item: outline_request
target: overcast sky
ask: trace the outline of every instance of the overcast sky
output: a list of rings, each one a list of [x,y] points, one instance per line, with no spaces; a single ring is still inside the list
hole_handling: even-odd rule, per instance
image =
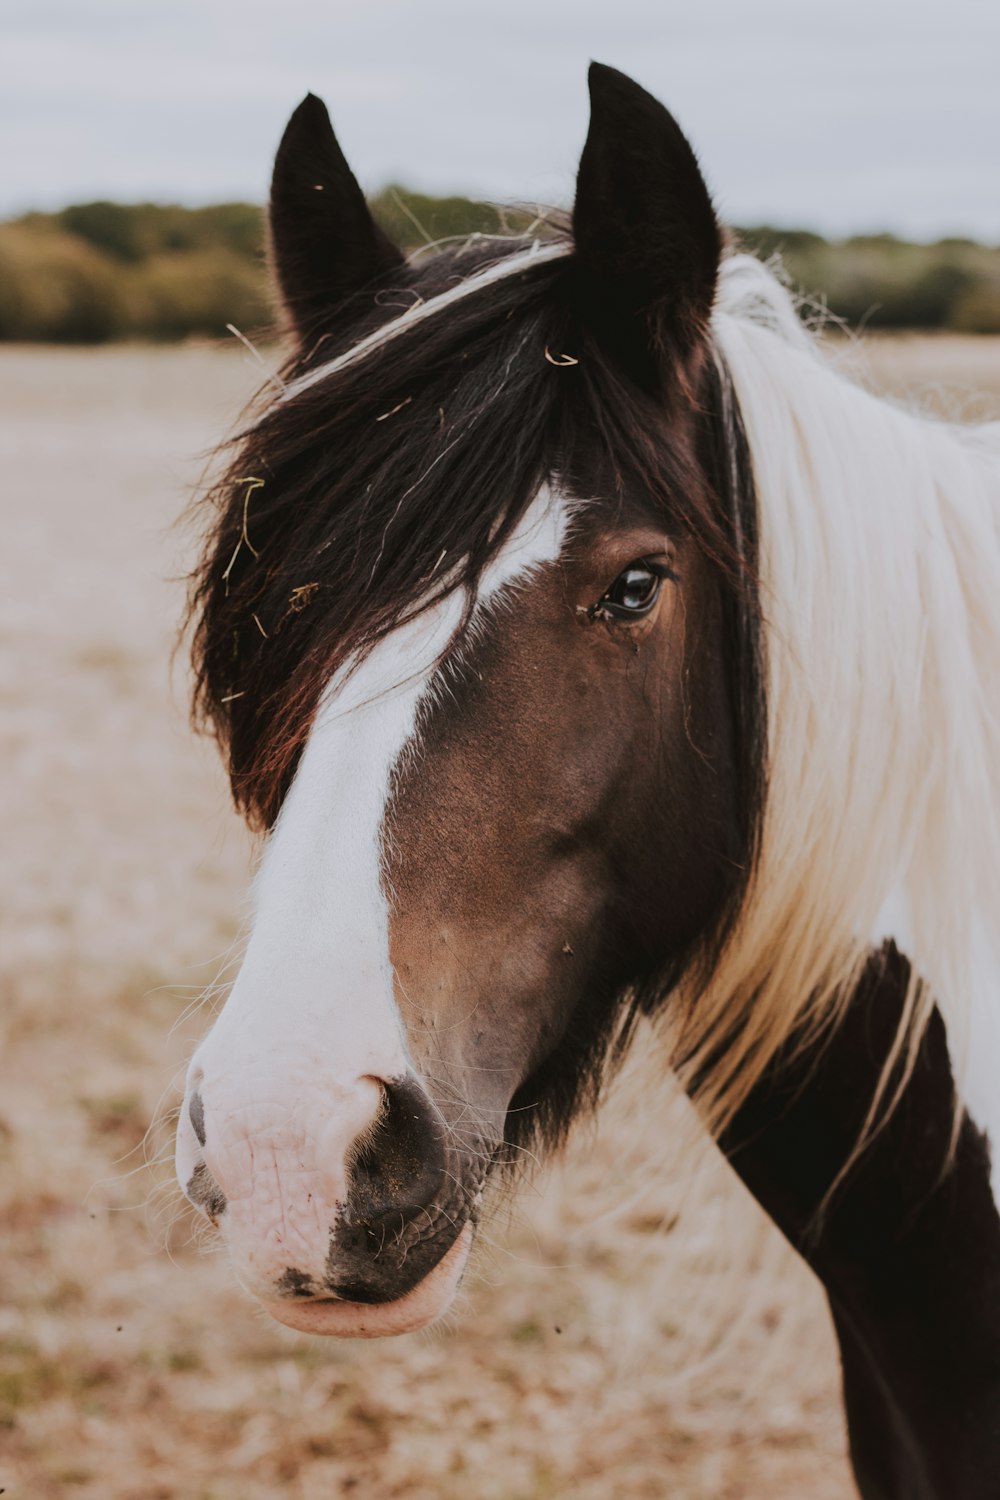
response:
[[[0,215],[100,197],[201,203],[236,198],[264,201],[274,148],[289,112],[308,89],[325,97],[349,159],[368,190],[396,180],[429,191],[459,190],[504,201],[568,202],[587,119],[585,68],[592,56],[628,71],[671,107],[694,143],[724,216],[734,221],[803,224],[832,232],[884,228],[923,237],[965,232],[1000,243],[1000,0],[555,0],[132,0],[0,0]]]

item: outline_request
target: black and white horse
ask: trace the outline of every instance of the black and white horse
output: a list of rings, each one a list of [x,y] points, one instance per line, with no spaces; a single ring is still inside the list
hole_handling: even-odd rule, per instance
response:
[[[466,1264],[488,1179],[527,1140],[557,1143],[643,1015],[656,1016],[663,1052],[741,1177],[824,1282],[840,1339],[853,1464],[867,1500],[983,1500],[1000,1495],[1000,1228],[989,1146],[1000,1126],[1000,1001],[996,957],[1000,883],[1000,431],[930,422],[875,397],[839,375],[800,324],[785,289],[753,259],[728,253],[693,153],[670,114],[619,72],[593,67],[591,120],[571,223],[533,238],[482,238],[408,262],[375,225],[316,98],[293,115],[276,159],[271,209],[274,263],[296,344],[284,377],[233,447],[229,470],[212,494],[207,548],[192,591],[198,706],[227,754],[236,803],[269,834],[256,886],[256,919],[236,985],[192,1062],[177,1147],[180,1182],[220,1229],[241,1282],[283,1323],[318,1333],[369,1337],[416,1328],[446,1310]]]

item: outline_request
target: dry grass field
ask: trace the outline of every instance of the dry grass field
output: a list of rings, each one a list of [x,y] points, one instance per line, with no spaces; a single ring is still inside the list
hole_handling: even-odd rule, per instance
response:
[[[225,427],[258,379],[239,350],[121,348],[93,351],[0,350],[0,737],[3,765],[0,833],[0,1489],[17,1500],[326,1500],[345,1494],[372,1500],[652,1500],[848,1500],[854,1493],[845,1459],[834,1350],[822,1297],[708,1149],[686,1146],[684,1108],[633,1070],[594,1129],[585,1128],[563,1162],[525,1184],[513,1209],[493,1224],[448,1327],[365,1347],[308,1339],[263,1321],[178,1201],[169,1171],[169,1122],[184,1058],[212,1009],[197,1002],[238,938],[251,848],[231,812],[213,752],[186,728],[184,667],[169,662],[189,541],[173,524],[198,473],[197,456]],[[997,342],[926,339],[876,344],[871,359],[880,379],[899,388],[922,387],[974,414],[1000,413],[1000,355]]]

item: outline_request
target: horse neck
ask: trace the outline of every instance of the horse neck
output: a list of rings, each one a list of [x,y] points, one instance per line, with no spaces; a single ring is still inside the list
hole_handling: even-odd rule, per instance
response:
[[[869,1500],[989,1500],[996,1492],[996,1449],[1000,1418],[1000,1222],[990,1189],[988,1144],[967,1117],[953,1140],[954,1086],[944,1026],[935,1014],[922,1037],[918,1063],[896,1109],[832,1196],[828,1192],[863,1125],[867,1104],[899,1026],[910,983],[909,963],[891,945],[869,961],[838,1030],[827,1046],[774,1068],[757,1085],[722,1140],[723,1149],[747,1186],[824,1283],[840,1341],[851,1451],[861,1494]]]

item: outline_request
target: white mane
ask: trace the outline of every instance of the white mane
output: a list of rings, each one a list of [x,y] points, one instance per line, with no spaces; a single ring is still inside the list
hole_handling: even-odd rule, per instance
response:
[[[724,264],[713,332],[730,370],[747,432],[759,505],[761,590],[767,671],[769,765],[759,865],[742,919],[708,1002],[719,1024],[737,996],[747,1005],[746,1058],[764,1053],[804,1015],[828,1014],[874,938],[895,935],[947,1017],[952,1053],[965,1066],[967,1098],[979,1121],[1000,1127],[1000,661],[1000,424],[974,427],[927,419],[873,395],[838,373],[800,322],[789,294],[759,261],[737,255]],[[899,1040],[912,1042],[931,1001],[915,991],[911,998],[916,1027]]]

